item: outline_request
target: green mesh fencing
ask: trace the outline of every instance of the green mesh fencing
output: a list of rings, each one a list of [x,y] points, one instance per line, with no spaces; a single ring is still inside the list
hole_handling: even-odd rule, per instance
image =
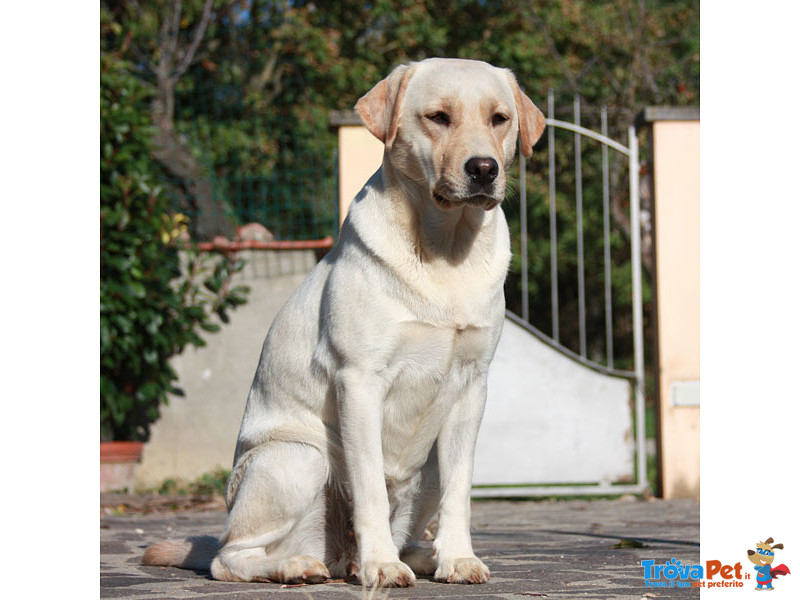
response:
[[[181,176],[172,171],[165,182],[174,212],[188,216],[192,238],[206,242],[216,235],[235,236],[236,226],[257,222],[267,228],[275,240],[314,240],[336,235],[338,209],[335,136],[329,132],[320,139],[305,135],[293,116],[269,116],[255,104],[247,100],[235,86],[207,85],[186,76],[175,94],[175,126],[183,146],[190,149],[196,164]]]

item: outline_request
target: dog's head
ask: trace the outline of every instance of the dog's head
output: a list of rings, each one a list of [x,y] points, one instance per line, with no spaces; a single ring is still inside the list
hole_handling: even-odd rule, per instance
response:
[[[749,561],[759,566],[770,565],[774,562],[774,549],[783,549],[783,543],[774,543],[772,536],[763,542],[756,543],[756,550],[748,550],[747,552]]]
[[[545,120],[541,112],[521,90],[511,72],[479,61],[435,58],[398,67],[358,101],[355,108],[367,128],[385,144],[387,159],[409,180],[424,188],[431,202],[443,210],[469,205],[489,210],[498,205],[505,196],[506,170],[513,160],[519,132],[524,156],[531,156],[532,147],[544,130]]]

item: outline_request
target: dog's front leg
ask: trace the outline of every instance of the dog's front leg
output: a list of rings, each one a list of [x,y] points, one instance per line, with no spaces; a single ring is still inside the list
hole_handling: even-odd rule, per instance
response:
[[[438,530],[434,545],[438,567],[434,576],[436,580],[452,583],[485,583],[489,578],[489,570],[483,562],[476,557],[472,548],[470,533],[470,497],[474,452],[479,427],[483,414],[486,397],[486,375],[482,374],[477,380],[470,383],[447,416],[438,439],[438,453],[442,496],[440,506]]]
[[[341,369],[337,376],[337,399],[339,407],[341,433],[353,505],[353,524],[359,552],[359,577],[365,586],[394,587],[405,587],[414,583],[415,577],[411,569],[400,561],[397,548],[392,539],[390,525],[390,509],[385,480],[381,433],[383,402],[386,390],[377,377],[357,369]]]

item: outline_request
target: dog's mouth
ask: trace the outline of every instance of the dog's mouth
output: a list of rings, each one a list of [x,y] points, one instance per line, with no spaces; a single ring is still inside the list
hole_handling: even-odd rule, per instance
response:
[[[433,200],[438,207],[444,210],[449,210],[464,205],[468,205],[488,211],[500,204],[501,200],[498,200],[491,196],[481,194],[460,198],[447,197],[435,189],[432,193]]]

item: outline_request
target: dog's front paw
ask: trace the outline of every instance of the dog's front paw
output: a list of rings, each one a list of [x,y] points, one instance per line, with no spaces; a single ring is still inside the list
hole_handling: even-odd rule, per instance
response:
[[[473,584],[486,583],[490,577],[489,569],[481,560],[476,557],[465,557],[467,558],[446,559],[441,561],[434,575],[434,580],[449,583]]]
[[[376,587],[380,588],[387,587],[407,587],[415,584],[416,579],[414,574],[410,567],[402,562],[399,561],[395,562],[370,562],[362,565],[359,571],[359,577],[362,584],[370,588]]]

